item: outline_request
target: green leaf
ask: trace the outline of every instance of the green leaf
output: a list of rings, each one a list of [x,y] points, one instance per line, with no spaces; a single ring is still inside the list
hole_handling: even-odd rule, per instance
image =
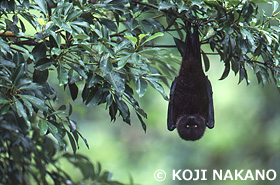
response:
[[[146,125],[142,118],[140,114],[136,112],[136,114],[141,123],[143,129],[146,133]]]
[[[271,26],[271,29],[276,30],[274,31],[280,32],[280,27],[276,26]]]
[[[18,34],[19,33],[19,29],[13,22],[8,19],[5,19],[5,22],[7,26],[14,34]]]
[[[102,23],[101,24],[105,25],[108,29],[112,31],[117,32],[117,27],[114,22],[108,19],[102,18],[101,18],[98,20]]]
[[[17,65],[18,65],[25,62],[25,60],[22,54],[18,52],[16,52],[13,57],[13,62]]]
[[[102,79],[104,78],[96,74],[93,74],[91,77],[90,74],[87,80],[88,89],[89,88],[90,88],[94,86],[99,82],[101,83],[104,79]]]
[[[278,72],[278,75],[276,79],[277,81],[277,87],[280,87],[280,74]]]
[[[73,21],[69,23],[73,28],[77,29],[77,26],[80,27],[90,28],[90,26],[88,22],[74,21]]]
[[[111,93],[109,93],[106,98],[106,110],[111,106],[113,102],[113,98]]]
[[[23,17],[24,17],[25,20],[32,25],[34,29],[37,29],[37,25],[35,20],[34,19],[35,16],[29,13],[30,12],[20,11],[19,14]]]
[[[160,10],[166,10],[171,9],[175,9],[176,7],[170,3],[166,2],[160,2],[158,8]]]
[[[17,52],[14,54],[13,61],[16,65],[18,65],[25,62],[23,55],[19,52]]]
[[[216,34],[215,30],[211,27],[208,27],[207,33],[203,39],[208,39]]]
[[[79,138],[78,131],[76,130],[72,132],[73,131],[71,131],[73,135],[75,140],[78,147],[79,149]]]
[[[32,103],[25,99],[22,99],[22,100],[24,104],[24,105],[28,111],[30,116],[32,116],[34,111],[34,109],[32,105]]]
[[[29,83],[31,84],[27,84],[20,87],[19,90],[32,90],[40,89],[44,88],[40,85],[36,83]]]
[[[26,71],[26,67],[25,63],[21,63],[16,69],[13,75],[13,83],[17,85],[19,81],[25,73]]]
[[[147,34],[142,34],[138,35],[139,41],[140,44],[141,42],[141,41],[144,37],[149,35],[149,33],[145,33]]]
[[[247,74],[247,70],[245,68],[243,64],[240,64],[239,76],[239,80],[238,84],[242,82],[244,78],[245,79],[246,79],[247,84],[248,86],[250,82],[249,82]]]
[[[55,23],[52,21],[48,21],[50,22],[46,22],[44,29],[46,33],[50,33],[52,28],[54,28]],[[51,40],[49,41],[51,42]],[[49,43],[51,44],[53,43]]]
[[[83,11],[81,10],[75,10],[71,12],[67,17],[65,21],[65,22],[69,22],[73,21],[82,15]]]
[[[0,104],[5,104],[9,102],[8,100],[2,97],[0,97]]]
[[[153,25],[148,21],[146,19],[144,20],[139,21],[139,23],[141,26],[141,28],[144,32],[149,33],[154,32],[154,25]]]
[[[57,109],[60,110],[66,110],[66,105],[62,105]]]
[[[82,136],[80,132],[77,131],[77,132],[79,135],[83,140],[88,149],[89,149],[89,146],[87,140]]]
[[[74,38],[77,39],[85,40],[89,38],[89,36],[85,34],[81,33],[76,35],[75,34]]]
[[[254,54],[255,56],[259,56],[261,54],[262,50],[262,44],[259,44],[257,48],[255,49]]]
[[[52,133],[54,135],[58,134],[58,128],[53,124],[49,122],[47,122],[48,126],[48,127]]]
[[[119,100],[119,98],[116,99],[116,100],[118,108],[119,109],[124,122],[128,123],[130,126],[130,114],[129,109],[125,102],[123,100]]]
[[[13,50],[17,50],[23,52],[21,53],[25,54],[25,56],[31,57],[30,51],[23,46],[17,45],[12,45],[13,49]]]
[[[130,46],[130,41],[126,39],[125,39],[117,45],[114,46],[114,49],[115,53],[119,53],[120,55],[119,51],[120,52],[123,54],[127,53],[126,52],[125,50],[129,48]]]
[[[102,99],[102,95],[103,91],[102,88],[101,88],[95,87],[97,88],[91,88],[91,90],[86,100],[86,105],[90,106],[94,106],[98,104],[101,100]]]
[[[85,79],[87,79],[87,76],[84,70],[85,69],[81,69],[83,68],[81,67],[76,64],[74,64],[68,63],[68,64],[71,68],[72,69],[73,69],[81,76]]]
[[[29,0],[23,0],[22,5],[23,3],[23,6],[27,9],[29,9],[30,5]]]
[[[185,3],[178,3],[178,12],[180,15],[183,11],[187,11],[189,9],[186,5]]]
[[[17,86],[17,88],[20,88],[21,87],[30,85],[32,82],[30,79],[26,78],[21,78],[18,83]]]
[[[61,29],[62,29],[70,33],[74,31],[73,30],[69,24],[69,23],[62,22]]]
[[[34,106],[43,111],[44,111],[48,109],[43,100],[40,99],[34,96],[30,95],[22,95],[22,94],[19,96],[23,99],[25,99],[32,103]]]
[[[57,69],[59,84],[60,86],[64,85],[68,83],[68,74],[66,69],[61,62],[60,64],[59,62]]]
[[[241,29],[241,33],[243,37],[243,39],[248,39],[249,43],[250,41],[251,46],[254,46],[255,44],[253,35],[248,31],[245,29]]]
[[[44,58],[46,57],[46,53],[47,49],[45,44],[43,43],[45,42],[41,42],[41,43],[35,46],[32,51],[32,54],[35,60],[36,63],[39,59]]]
[[[56,44],[58,47],[59,49],[61,45],[61,38],[59,34],[54,31],[53,32],[51,29],[50,34],[53,38],[55,40]]]
[[[136,46],[137,44],[137,38],[132,36],[126,36],[124,37],[132,41],[132,43],[133,41]]]
[[[138,78],[137,78],[135,83],[136,85],[136,92],[138,93],[139,97],[142,97],[145,93],[147,89],[147,82],[143,79],[140,77]]]
[[[272,41],[272,39],[275,39],[270,35],[271,34],[265,31],[263,31],[264,34],[268,42],[268,45],[271,45]],[[277,41],[276,40],[276,42],[277,42]]]
[[[162,32],[159,32],[154,34],[142,43],[141,46],[145,44],[147,42],[156,38],[164,35]]]
[[[40,71],[35,69],[33,73],[33,81],[37,83],[42,84],[42,85],[45,84],[48,78],[49,74],[49,70],[47,69],[43,71]]]
[[[142,77],[147,80],[148,83],[162,95],[164,99],[168,101],[168,97],[167,97],[166,93],[165,93],[163,88],[162,85],[157,82],[158,79],[153,77],[147,76],[149,77]]]
[[[109,114],[111,118],[111,121],[115,121],[116,119],[117,110],[118,110],[117,108],[117,104],[113,101],[110,106],[109,109]]]
[[[41,18],[38,18],[37,20],[40,25],[42,26],[46,24],[46,20]]]
[[[44,58],[39,59],[36,63],[35,68],[37,70],[43,71],[47,69],[49,69],[50,66],[56,63],[55,62],[53,59]]]
[[[112,73],[107,74],[105,77],[106,80],[110,82],[110,85],[111,83],[113,87],[117,94],[120,96],[122,95],[125,89],[125,79],[121,77],[118,73],[114,72],[110,72]]]
[[[73,108],[71,104],[69,102],[69,110],[68,115],[71,116],[73,111]]]
[[[104,58],[106,59],[101,60],[100,64],[100,68],[104,74],[105,75],[111,72],[113,67],[112,68],[112,63],[107,59],[109,58]]]
[[[279,4],[278,0],[274,0],[272,3],[273,10],[272,15],[276,12],[279,6]]]
[[[133,54],[129,54],[124,56],[123,56],[119,58],[117,70],[118,70],[122,68],[126,65],[129,60],[129,59],[132,55]]]
[[[138,107],[135,107],[136,112],[138,113],[143,117],[147,119],[147,115],[144,110]]]
[[[18,113],[19,117],[23,117],[26,122],[28,126],[30,126],[30,122],[25,109],[23,105],[17,98],[13,97],[13,100],[15,104],[17,115]]]
[[[41,11],[43,11],[44,14],[47,15],[47,11],[48,13],[47,8],[47,4],[45,0],[34,0],[39,7]]]
[[[63,128],[63,127],[56,123],[54,123],[48,122],[48,124],[49,130],[54,137],[55,137],[58,142],[59,145],[63,147],[65,146],[63,139],[65,130],[61,128]]]
[[[42,136],[46,134],[48,130],[48,121],[42,119],[40,120],[39,121],[38,126],[40,130],[40,135]]]
[[[7,114],[7,113],[10,109],[11,106],[8,104],[4,104],[6,105],[1,105],[0,110],[0,115],[2,115]]]
[[[230,63],[229,62],[225,62],[225,68],[223,73],[220,79],[218,80],[221,80],[225,79],[228,75],[230,71]]]
[[[75,154],[77,149],[75,141],[72,135],[67,131],[67,133],[72,149],[74,154]]]
[[[16,64],[8,60],[3,59],[5,58],[0,57],[1,65],[4,66],[11,67],[12,68],[16,67]]]
[[[234,71],[235,75],[238,73],[239,69],[239,64],[236,60],[232,59],[231,62],[231,69]]]
[[[92,54],[96,52],[92,49],[92,48],[85,44],[80,44],[78,45],[82,47],[90,53]]]
[[[73,101],[77,98],[78,92],[79,90],[76,84],[74,83],[72,84],[68,84],[69,89],[70,91],[71,97]]]
[[[69,125],[71,133],[72,132],[76,131],[77,129],[75,121],[71,120],[69,120]]]

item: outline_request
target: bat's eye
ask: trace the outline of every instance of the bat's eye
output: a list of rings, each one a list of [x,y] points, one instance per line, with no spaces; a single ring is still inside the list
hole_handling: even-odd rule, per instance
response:
[[[188,124],[186,124],[186,128],[189,128],[191,126]]]
[[[194,125],[195,128],[199,127],[197,126],[199,125]]]

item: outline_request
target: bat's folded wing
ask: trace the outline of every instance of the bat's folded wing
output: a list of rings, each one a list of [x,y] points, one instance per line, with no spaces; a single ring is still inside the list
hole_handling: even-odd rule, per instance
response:
[[[209,129],[210,127],[210,129],[214,127],[214,109],[213,104],[212,89],[211,84],[207,77],[206,76],[207,82],[207,87],[208,103],[209,107],[208,112],[208,119],[206,124]]]
[[[173,102],[174,98],[174,94],[177,81],[177,77],[175,77],[174,82],[173,80],[170,92],[170,97],[168,109],[168,116],[167,123],[168,129],[169,131],[173,131],[176,127],[173,117],[173,108],[174,100]]]

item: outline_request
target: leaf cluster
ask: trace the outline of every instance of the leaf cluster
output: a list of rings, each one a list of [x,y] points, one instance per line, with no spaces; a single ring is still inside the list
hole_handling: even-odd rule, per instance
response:
[[[272,13],[259,10],[259,6],[256,1],[251,1],[247,0],[243,1],[171,1],[158,2],[158,4],[148,5],[149,7],[153,7],[158,10],[161,15],[166,18],[167,26],[163,30],[170,32],[177,32],[179,39],[174,37],[177,48],[182,51],[185,28],[184,22],[188,22],[198,26],[201,34],[201,43],[209,45],[213,53],[207,53],[202,51],[206,72],[209,68],[210,62],[207,55],[212,54],[219,55],[225,66],[225,68],[220,80],[224,80],[232,69],[235,75],[239,74],[239,83],[245,79],[249,85],[247,70],[249,66],[256,75],[258,82],[264,84],[268,82],[273,82],[279,88],[279,30],[279,25],[280,21],[279,16],[279,4],[277,0],[269,1],[258,1],[258,3],[265,2],[272,9]]]
[[[155,38],[163,35],[157,27],[160,23],[148,18],[140,18],[136,21],[133,17],[136,16],[124,2],[106,2],[98,4],[91,1],[40,1],[17,0],[19,1],[0,1],[0,58],[1,62],[0,71],[0,110],[1,126],[0,133],[2,137],[1,149],[3,157],[9,159],[9,163],[5,162],[1,163],[3,183],[14,184],[29,184],[30,178],[36,176],[35,181],[39,184],[43,183],[47,184],[47,178],[51,177],[54,182],[66,182],[72,179],[56,165],[60,150],[65,150],[69,142],[74,154],[79,147],[79,142],[81,138],[88,147],[87,141],[77,129],[76,122],[70,118],[73,109],[71,104],[58,106],[56,92],[49,80],[49,75],[56,75],[59,85],[69,89],[73,101],[80,96],[85,104],[89,106],[104,104],[113,122],[119,114],[127,124],[131,124],[130,117],[130,108],[134,110],[144,130],[147,130],[144,120],[148,116],[140,106],[135,97],[136,92],[140,98],[144,95],[149,85],[158,91],[167,99],[160,81],[167,83],[163,73],[173,68],[161,59],[173,58],[173,55],[164,56],[164,49],[152,48],[143,49],[143,44],[152,43]],[[10,133],[13,130],[28,141],[19,144],[16,155],[10,151],[17,141],[15,135]],[[108,177],[99,173],[91,178],[98,178],[100,182]],[[4,176],[12,162],[14,166],[9,176]],[[48,163],[52,163],[55,171],[50,170]],[[30,26],[34,29],[35,33],[31,35]],[[155,58],[155,52],[159,55],[156,60],[150,60]],[[56,143],[51,140],[49,136],[56,139]],[[16,160],[20,154],[22,160]],[[26,146],[30,142],[31,147]],[[86,171],[81,169],[84,175]]]

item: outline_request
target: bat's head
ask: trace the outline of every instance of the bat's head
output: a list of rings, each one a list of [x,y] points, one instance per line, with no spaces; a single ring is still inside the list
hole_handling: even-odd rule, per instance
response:
[[[201,115],[182,115],[178,120],[176,124],[177,130],[179,134],[180,137],[185,140],[196,140],[200,139],[203,135],[206,127],[205,120]]]

